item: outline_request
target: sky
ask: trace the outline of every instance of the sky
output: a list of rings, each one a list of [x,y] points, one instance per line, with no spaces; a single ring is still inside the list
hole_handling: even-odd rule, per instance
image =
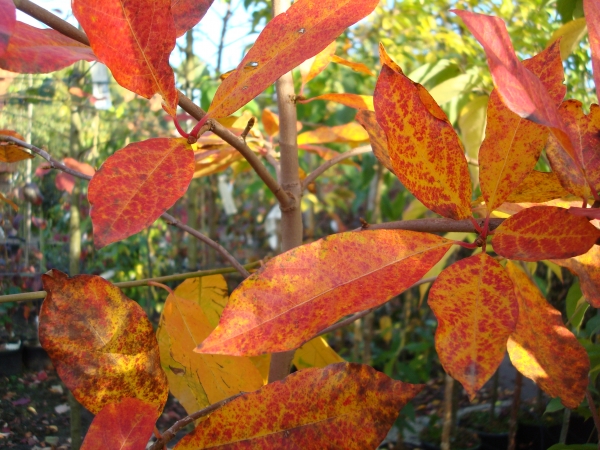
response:
[[[243,7],[243,0],[232,0],[232,9],[234,13],[230,19],[226,36],[221,70],[224,72],[236,68],[243,57],[244,48],[254,42],[256,35],[248,36],[250,30],[251,16]],[[194,52],[212,68],[216,66],[218,42],[221,34],[222,20],[226,10],[226,6],[222,0],[215,0],[212,6],[200,23],[196,26]],[[77,23],[71,12],[71,0],[35,0],[35,3],[76,25]],[[46,26],[38,22],[20,11],[17,11],[17,19],[37,27],[46,28]],[[179,53],[176,49],[171,56],[171,64],[175,66],[179,64]],[[185,38],[181,37],[178,43],[185,46]]]

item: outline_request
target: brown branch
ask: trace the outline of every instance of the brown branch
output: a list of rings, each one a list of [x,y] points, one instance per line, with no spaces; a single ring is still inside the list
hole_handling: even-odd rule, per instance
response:
[[[396,229],[434,233],[439,232],[477,232],[473,224],[469,219],[461,220],[456,220],[445,218],[427,218],[421,219],[399,221],[376,224],[368,224],[361,229],[375,230],[378,229]],[[499,227],[505,219],[499,218],[489,220],[489,230],[491,231]],[[481,227],[486,219],[476,219]]]
[[[273,193],[282,207],[288,207],[293,201],[281,187],[277,181],[273,178],[261,161],[247,145],[234,134],[225,127],[214,121],[212,128],[213,132],[241,153],[244,158],[248,161],[258,175]],[[64,35],[69,37],[85,45],[90,45],[89,39],[82,31],[43,8],[42,8],[28,0],[15,0],[15,5],[18,9],[45,24]],[[199,121],[207,114],[182,92],[178,90],[179,98],[178,104],[181,108],[197,120]]]
[[[174,217],[167,213],[163,213],[160,217],[166,220],[170,224],[179,228],[187,232],[216,250],[234,267],[242,274],[245,278],[249,276],[249,272],[223,247],[219,244],[196,230],[184,224]],[[62,170],[78,178],[84,179],[89,181],[92,177],[69,168],[62,163],[51,156],[45,151],[25,142],[10,136],[0,135],[0,141],[8,141],[24,147],[39,155],[50,163],[52,168]]]
[[[178,421],[161,435],[163,436],[151,446],[148,450],[160,450],[164,448],[168,442],[174,438],[177,432],[192,422],[213,412],[219,409],[228,403],[245,394],[243,391],[230,397],[213,404],[182,419]]]
[[[113,283],[114,286],[121,288],[129,288],[134,287],[149,286],[151,282],[163,282],[182,281],[191,278],[199,278],[212,275],[221,274],[232,273],[238,270],[232,267],[225,268],[214,269],[162,276],[138,280]],[[36,291],[17,294],[12,294],[0,296],[0,303],[15,302],[19,302],[39,299],[43,299],[47,295],[46,291]],[[251,269],[261,265],[262,261],[257,261],[243,266],[246,269]]]
[[[303,191],[310,184],[319,176],[331,167],[340,162],[348,158],[358,155],[371,152],[372,150],[370,146],[362,146],[341,154],[327,161],[320,166],[312,172],[303,180],[302,185]]]

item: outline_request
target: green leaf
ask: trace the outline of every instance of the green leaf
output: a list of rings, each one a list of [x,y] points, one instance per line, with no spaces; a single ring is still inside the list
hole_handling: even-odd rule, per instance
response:
[[[561,402],[560,398],[556,396],[556,398],[551,399],[546,408],[544,412],[544,414],[555,412],[564,409],[564,405]]]
[[[573,327],[578,331],[581,326],[585,313],[590,305],[586,301],[581,292],[579,280],[576,280],[569,290],[566,299],[566,308],[568,320]]]

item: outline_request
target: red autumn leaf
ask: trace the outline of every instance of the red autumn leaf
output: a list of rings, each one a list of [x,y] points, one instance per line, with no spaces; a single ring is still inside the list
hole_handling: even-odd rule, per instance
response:
[[[587,253],[568,259],[551,260],[555,263],[568,269],[574,274],[579,277],[581,289],[584,296],[591,306],[596,308],[600,308],[600,245],[594,245]]]
[[[171,115],[175,115],[178,100],[173,71],[169,64],[169,56],[175,46],[176,36],[175,24],[171,12],[171,0],[104,0],[100,2],[93,0],[73,0],[72,5],[74,14],[89,38],[92,48],[98,59],[109,67],[117,82],[124,87],[148,99],[157,93],[162,96],[166,111]]]
[[[116,152],[104,162],[90,183],[88,189],[88,199],[92,208],[90,213],[94,230],[94,244],[99,248],[137,233],[151,224],[176,202],[186,191],[194,174],[194,151],[184,138],[156,138],[132,144]]]
[[[18,145],[12,142],[4,141],[0,138],[0,162],[6,162],[10,163],[28,159],[32,159],[35,157],[31,154]],[[0,135],[10,136],[19,140],[26,141],[24,137],[14,131],[10,130],[0,130]]]
[[[438,321],[438,326],[435,336],[435,345],[442,365],[447,373],[460,382],[466,390],[472,401],[476,393],[495,372],[503,359],[507,340],[516,327],[519,310],[512,283],[502,266],[486,253],[480,253],[453,264],[440,273],[430,290],[428,302]]]
[[[588,208],[570,207],[568,211],[571,214],[577,216],[586,217],[591,220],[596,219],[600,219],[600,208]]]
[[[14,31],[16,23],[16,9],[13,0],[0,0],[0,59],[8,47],[10,39]]]
[[[546,149],[547,155],[553,169],[557,174],[563,186],[573,194],[583,198],[589,198],[593,196],[590,188],[596,193],[600,188],[600,105],[591,104],[589,116],[583,112],[582,103],[576,100],[567,100],[560,105],[559,112],[567,134],[573,144],[578,165],[574,165],[570,157],[555,138],[551,137]]]
[[[550,206],[535,206],[523,210],[504,221],[494,232],[492,243],[494,249],[499,255],[512,259],[528,261],[536,261],[546,259],[559,259],[568,258],[586,253],[600,237],[600,231],[591,224],[586,218],[573,215],[565,208]]]
[[[200,22],[212,4],[214,0],[171,0],[171,12],[174,20],[176,31],[176,36],[179,37],[183,35],[186,31],[191,30],[194,26]]]
[[[368,231],[341,233],[294,249],[270,259],[261,270],[248,278],[233,292],[216,329],[196,350],[201,353],[211,353],[252,356],[295,349],[345,315],[377,306],[411,286],[436,264],[451,246],[451,241],[435,235],[399,230],[366,230]]]
[[[17,22],[5,53],[0,55],[0,68],[13,72],[24,73],[46,73],[56,71],[69,66],[75,62],[82,60],[93,61],[97,59],[90,48],[52,29],[39,29],[18,21]]]
[[[516,296],[519,306],[519,316],[516,329],[508,340],[507,348],[511,361],[517,370],[532,380],[551,397],[560,397],[566,408],[576,408],[584,398],[588,383],[588,375],[590,363],[586,350],[563,324],[561,313],[548,303],[532,280],[514,263],[509,260],[506,270],[513,283]]]
[[[75,184],[75,178],[70,174],[63,172],[61,172],[56,175],[55,180],[55,185],[58,190],[65,191],[72,195]],[[63,160],[63,162],[66,166],[70,168],[90,176],[94,176],[95,170],[92,166],[86,163],[81,163],[73,158],[68,157]]]
[[[256,391],[235,399],[212,414],[179,442],[175,448],[181,450],[212,448],[233,449],[243,448],[320,450],[325,448],[354,449],[376,448],[385,437],[402,408],[425,386],[396,381],[368,366],[348,363],[338,363],[322,368],[305,369],[292,374],[283,380],[269,384]]]
[[[376,115],[373,111],[359,110],[356,115],[356,121],[358,122],[364,127],[368,134],[373,152],[377,159],[389,170],[394,173],[394,169],[389,155],[387,143],[387,138],[383,130],[378,123],[376,119]]]
[[[471,217],[471,182],[463,147],[454,129],[445,114],[423,87],[407,78],[395,63],[386,64],[385,61],[391,61],[384,48],[380,46],[381,59],[384,63],[375,89],[374,100],[377,120],[387,137],[388,151],[395,172],[405,187],[427,207],[440,215],[458,220]]]
[[[549,127],[571,157],[574,157],[573,146],[565,133],[553,99],[538,77],[524,66],[517,58],[504,23],[500,18],[458,10],[450,10],[460,16],[467,27],[484,48],[494,84],[504,104],[512,111],[522,117],[532,121]]]
[[[105,405],[118,402],[127,397],[134,397],[153,405],[156,411],[161,411],[167,399],[168,389],[166,378],[160,366],[158,346],[152,325],[139,305],[125,296],[119,289],[99,276],[79,275],[71,278],[56,269],[42,276],[46,297],[42,305],[39,320],[39,336],[42,346],[48,353],[61,379],[79,401],[93,413],[98,413]]]
[[[156,138],[131,144],[115,153],[107,159],[92,179],[88,188],[88,199],[90,203],[95,245],[99,248],[137,233],[151,224],[184,194],[193,176],[195,164],[193,150],[184,138]]]
[[[374,110],[373,101],[373,97],[371,96],[362,95],[347,93],[329,93],[306,99],[302,98],[298,99],[296,103],[307,103],[318,100],[332,101],[353,108],[361,110]]]
[[[82,450],[106,450],[110,449],[129,450],[144,450],[153,430],[159,413],[154,405],[147,403],[136,398],[124,398],[120,402],[107,404],[94,418],[86,435],[81,447]]]
[[[480,186],[488,212],[493,211],[504,202],[512,191],[519,185],[535,166],[547,141],[549,133],[548,128],[520,117],[505,106],[496,89],[491,94],[487,112],[487,122],[484,140],[479,151]],[[523,62],[524,67],[532,71],[548,90],[557,106],[565,96],[566,87],[563,83],[564,75],[559,44],[556,42],[548,48],[529,60]]]
[[[358,2],[351,0],[298,0],[283,14],[278,15],[268,23],[236,70],[224,80],[215,94],[207,115],[214,118],[223,117],[231,114],[254,98],[282,75],[295,67],[305,60],[315,55],[325,48],[348,27],[371,13],[378,4],[378,0],[365,0]]]
[[[584,0],[583,5],[585,14],[585,18],[588,30],[592,59],[592,63],[595,85],[596,87],[600,86],[600,5],[597,0]],[[600,93],[597,92],[598,99],[600,100]]]

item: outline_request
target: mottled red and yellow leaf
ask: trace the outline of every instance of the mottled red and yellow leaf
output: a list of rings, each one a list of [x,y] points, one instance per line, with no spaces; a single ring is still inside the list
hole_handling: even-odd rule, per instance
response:
[[[600,245],[594,245],[587,253],[568,259],[553,260],[553,262],[570,270],[571,272],[579,277],[581,289],[584,296],[591,306],[596,308],[600,308]]]
[[[314,367],[325,367],[332,364],[346,361],[331,348],[323,337],[318,337],[309,341],[296,350],[292,363],[299,370]]]
[[[485,137],[479,152],[479,163],[481,191],[489,214],[503,203],[512,192],[534,168],[548,139],[549,131],[547,127],[522,118],[513,112],[504,105],[497,90],[493,90],[488,105]],[[563,83],[564,75],[558,42],[531,59],[523,62],[524,66],[538,76],[543,84],[551,94],[552,99],[557,106],[564,97],[567,88]]]
[[[389,170],[393,173],[395,173],[388,151],[387,138],[383,130],[377,122],[375,113],[371,111],[362,110],[357,112],[355,119],[364,127],[368,134],[373,152],[377,159]]]
[[[168,389],[166,377],[160,366],[158,346],[152,325],[139,305],[125,296],[119,289],[99,276],[79,275],[71,278],[55,269],[42,276],[43,285],[47,294],[41,308],[39,322],[39,336],[42,346],[48,353],[61,379],[79,402],[96,415],[105,405],[118,402],[127,397],[136,398],[153,405],[156,411],[161,411],[167,399]]]
[[[0,59],[8,47],[10,39],[14,31],[16,24],[16,9],[13,0],[0,0]]]
[[[426,206],[440,215],[459,220],[471,216],[471,182],[463,147],[455,131],[443,112],[424,88],[390,66],[384,63],[377,83],[374,96],[374,101],[377,120],[387,137],[388,151],[395,173],[406,188]],[[389,60],[384,48],[380,46],[382,60]]]
[[[430,291],[428,302],[438,321],[438,326],[435,336],[435,345],[442,365],[447,373],[463,385],[471,400],[475,397],[476,393],[495,372],[503,359],[507,340],[516,327],[519,310],[512,283],[502,266],[485,252],[453,263],[438,276]]]
[[[18,21],[17,22],[5,53],[0,55],[0,68],[19,73],[47,73],[62,69],[80,60],[93,61],[97,59],[90,48],[52,29],[39,29]]]
[[[333,54],[330,58],[331,62],[332,62],[348,67],[354,71],[368,75],[375,75],[365,64],[350,61]]]
[[[570,195],[568,191],[563,188],[556,173],[554,172],[540,172],[533,169],[525,178],[521,183],[507,198],[505,202],[514,203],[543,203],[552,200],[566,197]]]
[[[353,108],[361,110],[367,110],[374,111],[373,98],[372,96],[362,95],[347,93],[329,93],[306,99],[302,98],[297,100],[297,103],[308,103],[317,100],[322,100],[335,102]]]
[[[171,0],[171,11],[174,21],[177,37],[182,36],[186,31],[191,30],[194,26],[200,22],[212,4],[214,0]]]
[[[590,189],[596,192],[600,190],[600,106],[595,104],[591,105],[589,116],[583,112],[582,103],[576,100],[567,100],[559,107],[559,114],[562,118],[565,130],[573,144],[578,165],[573,164],[572,158],[568,155],[554,136],[549,140],[546,152],[553,169],[557,174],[563,186],[573,194],[587,199],[594,195]]]
[[[266,385],[257,391],[235,399],[212,414],[191,433],[183,438],[175,448],[181,450],[212,448],[296,448],[306,450],[329,448],[358,449],[376,448],[385,437],[398,415],[399,410],[425,386],[396,381],[366,365],[339,363],[320,369],[305,369],[292,374],[283,380]]]
[[[91,217],[93,225],[95,246],[99,248],[137,233],[151,224],[184,194],[193,176],[195,163],[193,150],[184,138],[156,138],[131,144],[115,153],[107,159],[91,180],[88,189],[88,199],[91,205]]]
[[[134,1],[116,0],[104,0],[100,2],[92,0],[72,0],[73,13],[88,36],[93,50],[99,60],[109,67],[116,81],[122,86],[148,99],[157,93],[161,95],[165,105],[165,109],[170,115],[175,116],[178,100],[178,94],[175,85],[174,73],[169,64],[169,57],[175,46],[176,36],[175,24],[171,11],[171,0],[138,0]]]
[[[532,380],[551,397],[560,397],[563,404],[568,408],[576,408],[584,398],[588,383],[588,375],[590,364],[586,350],[563,324],[561,313],[548,303],[535,284],[515,263],[508,261],[506,270],[513,283],[516,296],[519,306],[519,316],[516,329],[509,338],[507,348],[511,361],[517,370]]]
[[[106,450],[110,449],[129,450],[144,450],[149,439],[152,434],[159,413],[154,405],[147,403],[136,398],[124,398],[120,402],[107,404],[94,418],[82,444],[81,450]]]
[[[9,163],[16,162],[27,159],[33,159],[34,156],[30,153],[26,151],[18,145],[12,142],[4,141],[0,137],[0,162],[5,162]],[[25,138],[19,134],[11,130],[0,130],[0,135],[10,136],[25,142]]]
[[[499,255],[512,259],[528,261],[536,261],[544,259],[560,259],[572,257],[586,253],[600,237],[600,231],[591,224],[588,219],[570,214],[567,209],[553,206],[534,206],[521,211],[504,221],[494,232],[492,243],[494,249]]]
[[[207,115],[214,118],[230,115],[255,97],[282,75],[295,67],[305,60],[315,55],[325,48],[349,26],[371,13],[377,4],[378,0],[366,0],[359,2],[351,0],[298,0],[283,14],[278,15],[268,23],[234,73],[224,80],[215,94]]]
[[[218,326],[212,334],[197,348],[197,352],[252,356],[295,349],[338,320],[345,315],[377,306],[408,288],[422,277],[445,254],[452,242],[436,235],[398,230],[368,230],[360,232],[340,233],[291,250],[269,260],[262,269],[245,280],[232,294]]]
[[[600,86],[600,6],[596,0],[584,0],[583,4],[588,31],[592,58],[592,63],[595,85],[596,87]],[[598,99],[600,100],[600,93],[597,92]]]

